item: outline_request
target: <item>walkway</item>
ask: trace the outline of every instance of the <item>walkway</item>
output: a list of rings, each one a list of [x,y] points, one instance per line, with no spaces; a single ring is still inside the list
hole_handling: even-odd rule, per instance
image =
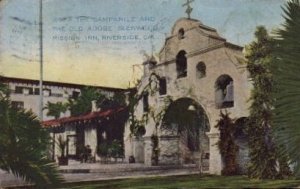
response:
[[[69,166],[60,166],[59,168],[67,182],[93,181],[100,180],[122,179],[127,178],[136,178],[156,176],[182,175],[191,174],[196,174],[200,172],[195,165],[173,166],[147,166],[143,164],[129,164],[125,163],[111,164],[89,163],[80,163],[76,161],[69,161]],[[25,184],[22,180],[17,178],[12,175],[0,170],[0,188],[3,187],[23,185]]]

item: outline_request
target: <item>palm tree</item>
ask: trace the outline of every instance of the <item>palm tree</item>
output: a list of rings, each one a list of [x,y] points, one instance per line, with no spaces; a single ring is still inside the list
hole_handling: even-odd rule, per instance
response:
[[[274,109],[275,117],[274,124],[275,122],[276,130],[275,135],[278,142],[282,147],[281,152],[288,155],[291,161],[295,166],[295,172],[300,177],[300,153],[299,149],[300,139],[300,78],[299,72],[300,68],[300,6],[299,0],[292,0],[286,3],[283,9],[284,13],[285,22],[280,29],[276,31],[277,36],[275,41],[277,46],[275,53],[277,59],[276,64],[272,65],[275,81],[278,89],[273,93],[276,100]]]
[[[61,113],[65,113],[66,112],[68,108],[67,104],[61,103],[63,102],[52,103],[48,101],[45,108],[43,108],[48,110],[47,115],[48,116],[54,116],[55,119],[58,119],[59,118]]]
[[[91,102],[94,100],[96,100],[98,104],[104,100],[105,99],[104,95],[100,93],[97,89],[90,87],[86,87],[81,90],[81,94],[76,99],[72,98],[69,99],[69,106],[71,113],[72,116],[76,116],[90,112],[92,108],[92,106]]]
[[[12,108],[9,98],[5,95],[0,95],[0,164],[0,168],[22,178],[26,181],[34,184],[39,188],[44,188],[51,186],[60,184],[63,180],[58,171],[56,165],[46,158],[46,152],[50,139],[47,131],[41,127],[40,123],[36,116],[30,111],[26,111],[23,109],[18,109]],[[7,90],[7,87],[1,87],[1,89],[6,88]]]

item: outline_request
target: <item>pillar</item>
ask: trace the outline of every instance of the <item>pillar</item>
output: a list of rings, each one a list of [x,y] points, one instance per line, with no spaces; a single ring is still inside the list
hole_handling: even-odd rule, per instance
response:
[[[209,166],[209,173],[212,174],[219,175],[221,174],[222,166],[222,158],[220,153],[219,148],[217,144],[219,140],[220,134],[218,133],[207,133],[207,135],[209,138],[210,149]]]

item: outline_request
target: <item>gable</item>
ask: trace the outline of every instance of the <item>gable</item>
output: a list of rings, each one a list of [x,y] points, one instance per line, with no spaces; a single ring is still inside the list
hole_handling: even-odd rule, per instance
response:
[[[220,37],[216,30],[207,26],[203,25],[200,21],[192,19],[180,18],[174,25],[171,32],[172,35],[166,39],[165,44],[160,52],[159,57],[160,62],[165,62],[174,59],[179,51],[183,50],[187,52],[187,54],[197,51],[206,49],[226,42],[225,38]]]

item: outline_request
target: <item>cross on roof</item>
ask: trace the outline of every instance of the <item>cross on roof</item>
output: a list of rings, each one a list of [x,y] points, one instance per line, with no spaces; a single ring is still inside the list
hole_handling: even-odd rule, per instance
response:
[[[185,0],[188,1],[181,6],[184,6],[182,7],[187,6],[187,8],[185,12],[187,13],[189,19],[190,19],[190,15],[193,9],[190,5],[193,1],[194,3],[194,0]]]

